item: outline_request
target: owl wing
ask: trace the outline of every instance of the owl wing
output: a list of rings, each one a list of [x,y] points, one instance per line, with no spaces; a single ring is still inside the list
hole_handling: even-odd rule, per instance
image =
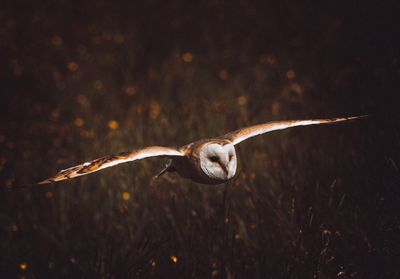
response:
[[[111,167],[119,164],[142,159],[150,157],[167,157],[184,156],[184,153],[175,148],[170,147],[154,146],[139,149],[128,152],[124,152],[114,155],[107,156],[90,161],[64,170],[62,170],[52,177],[44,180],[37,184],[45,184],[52,183],[58,181],[69,179],[95,172],[105,168]]]
[[[247,127],[231,132],[221,137],[224,139],[230,140],[233,144],[237,144],[249,138],[266,133],[278,130],[281,130],[293,127],[299,126],[303,126],[321,124],[341,122],[345,121],[358,119],[367,117],[367,115],[362,116],[346,117],[341,118],[321,119],[298,120],[278,121],[274,121],[252,126]]]

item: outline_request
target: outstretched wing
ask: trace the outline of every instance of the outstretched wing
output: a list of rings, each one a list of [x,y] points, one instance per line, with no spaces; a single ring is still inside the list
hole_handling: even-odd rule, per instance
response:
[[[54,176],[50,178],[43,180],[37,184],[46,184],[68,179],[88,174],[94,172],[123,163],[133,161],[150,157],[156,157],[161,156],[168,157],[181,156],[185,155],[176,148],[157,146],[151,146],[129,152],[125,152],[114,155],[107,156],[90,161],[61,171]]]
[[[278,121],[269,122],[262,124],[247,127],[234,131],[222,136],[222,138],[229,140],[234,144],[237,144],[249,138],[266,133],[278,130],[281,130],[293,127],[299,126],[303,126],[321,124],[341,122],[345,121],[358,119],[367,117],[367,115],[362,116],[346,117],[341,118],[321,119],[298,120]]]

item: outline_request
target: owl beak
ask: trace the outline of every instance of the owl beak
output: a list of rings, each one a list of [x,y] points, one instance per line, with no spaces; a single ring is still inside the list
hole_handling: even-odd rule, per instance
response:
[[[229,174],[228,169],[227,170],[226,166],[219,162],[219,164],[225,173],[226,174],[226,178],[228,178]]]

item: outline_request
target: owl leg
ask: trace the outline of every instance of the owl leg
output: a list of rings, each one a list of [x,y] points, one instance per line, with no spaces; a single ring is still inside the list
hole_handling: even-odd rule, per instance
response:
[[[176,170],[172,165],[172,160],[170,161],[166,164],[165,168],[160,171],[155,177],[156,178],[158,178],[167,172],[175,172]]]

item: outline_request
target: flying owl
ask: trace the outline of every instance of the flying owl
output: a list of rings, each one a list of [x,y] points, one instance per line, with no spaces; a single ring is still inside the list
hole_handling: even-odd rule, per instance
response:
[[[203,139],[177,148],[175,147],[152,146],[121,153],[96,159],[61,171],[54,176],[38,183],[45,184],[73,178],[91,173],[123,163],[129,162],[151,157],[165,157],[170,159],[169,163],[157,176],[157,177],[167,172],[176,172],[185,178],[204,184],[220,184],[228,181],[235,177],[237,169],[237,154],[234,146],[250,138],[266,133],[298,126],[302,126],[340,122],[358,119],[367,117],[365,116],[348,117],[327,119],[293,120],[285,121],[275,121],[247,127],[231,132],[220,137],[209,139]]]

